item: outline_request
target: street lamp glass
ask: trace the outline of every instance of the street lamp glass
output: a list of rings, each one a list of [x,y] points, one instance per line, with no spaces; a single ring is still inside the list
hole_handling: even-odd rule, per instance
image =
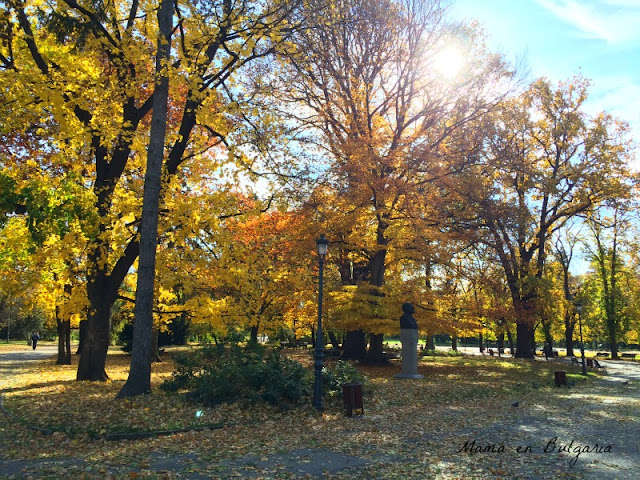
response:
[[[582,304],[580,302],[576,302],[574,305],[576,310],[578,314],[580,314],[582,310]]]
[[[319,236],[321,237],[317,239],[316,238],[317,249],[319,256],[323,257],[327,254],[328,246],[329,241],[326,239],[324,234],[323,234]]]

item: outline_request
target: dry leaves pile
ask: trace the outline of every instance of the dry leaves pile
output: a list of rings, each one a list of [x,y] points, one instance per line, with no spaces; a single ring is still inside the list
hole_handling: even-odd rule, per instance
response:
[[[331,478],[517,478],[552,473],[557,478],[588,478],[590,462],[607,462],[607,456],[593,456],[574,467],[569,466],[570,455],[543,455],[541,450],[549,435],[580,422],[611,420],[637,430],[636,414],[640,405],[637,387],[628,385],[613,391],[599,385],[599,380],[584,380],[575,368],[564,365],[571,386],[567,389],[553,386],[553,363],[478,357],[431,357],[422,359],[418,370],[426,377],[416,382],[392,378],[400,369],[399,362],[383,367],[358,366],[370,379],[371,387],[365,398],[365,416],[345,418],[339,398],[328,398],[323,416],[309,406],[284,412],[267,406],[225,405],[211,409],[187,403],[181,395],[163,393],[158,386],[173,370],[170,359],[154,365],[153,394],[129,400],[114,400],[126,377],[129,357],[110,353],[107,370],[112,380],[106,383],[75,382],[75,366],[53,366],[51,361],[24,370],[17,381],[5,393],[5,405],[18,421],[4,422],[0,428],[0,447],[5,458],[82,458],[82,474],[91,478],[139,476],[152,478],[179,477],[198,473],[214,477],[297,478],[282,465],[268,460],[274,455],[305,449],[318,449],[351,455],[369,463],[356,472],[347,470],[333,472]],[[108,433],[188,428],[223,423],[220,429],[187,432],[132,441],[108,441],[103,437]],[[504,445],[505,453],[459,453],[465,442],[474,440],[483,445],[494,443]],[[158,474],[152,464],[157,457],[173,458],[174,469]],[[533,451],[525,455],[515,454],[515,446],[535,443]],[[57,432],[46,436],[23,427],[31,424]],[[310,365],[312,359],[305,353],[290,351],[290,355]],[[74,470],[68,468],[56,475],[72,475]],[[581,396],[594,402],[575,403]],[[621,388],[635,388],[633,395]],[[248,456],[257,460],[242,463]],[[592,403],[606,406],[594,409]]]

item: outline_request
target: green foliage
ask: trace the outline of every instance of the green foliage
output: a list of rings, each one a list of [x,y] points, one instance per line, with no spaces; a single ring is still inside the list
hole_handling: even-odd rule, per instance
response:
[[[132,351],[133,335],[134,326],[132,322],[128,322],[123,325],[122,329],[118,335],[119,344],[122,345],[122,351],[126,352],[128,353]]]
[[[277,350],[267,351],[263,346],[250,343],[244,348],[237,344],[225,345],[209,345],[192,354],[186,354],[176,358],[177,367],[172,377],[163,383],[162,388],[168,391],[187,390],[189,398],[196,402],[209,406],[241,400],[252,402],[264,402],[282,407],[299,402],[310,393],[310,373],[299,363],[281,356]]]
[[[323,390],[326,396],[327,395],[333,396],[341,394],[343,385],[349,383],[359,383],[366,387],[368,383],[367,377],[362,374],[351,364],[345,361],[339,360],[333,370],[327,367],[323,368],[322,374],[323,384]]]
[[[167,345],[186,345],[190,327],[190,322],[187,316],[182,315],[175,318],[167,325],[168,329],[165,331],[159,331],[158,336],[158,345],[161,347]]]

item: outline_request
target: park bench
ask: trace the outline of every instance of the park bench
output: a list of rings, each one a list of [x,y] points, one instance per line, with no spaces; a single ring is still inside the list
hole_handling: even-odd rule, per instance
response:
[[[571,357],[571,361],[572,365],[578,365],[582,364],[578,361],[577,357],[573,356],[575,357]]]
[[[628,358],[635,359],[636,354],[632,353],[622,353],[621,356],[621,358]]]
[[[598,360],[597,359],[593,359],[593,367],[597,370],[605,370],[606,367],[600,364]]]
[[[596,355],[596,357],[607,357],[611,354],[608,352],[597,352]]]

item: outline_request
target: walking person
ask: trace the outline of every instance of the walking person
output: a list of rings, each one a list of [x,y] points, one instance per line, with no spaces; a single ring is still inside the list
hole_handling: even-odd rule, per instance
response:
[[[35,332],[31,337],[32,343],[32,347],[34,351],[36,348],[37,343],[40,338],[38,332]]]

